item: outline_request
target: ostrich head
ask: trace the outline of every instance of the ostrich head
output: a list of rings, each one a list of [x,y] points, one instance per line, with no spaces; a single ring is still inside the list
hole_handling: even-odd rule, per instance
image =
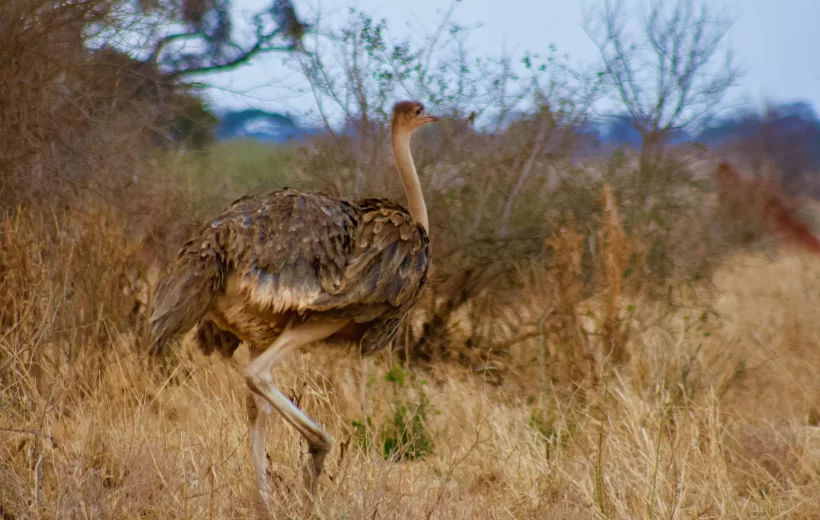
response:
[[[396,103],[393,109],[392,127],[394,134],[405,133],[412,133],[422,126],[435,122],[439,119],[426,113],[423,104],[413,101],[401,101]]]

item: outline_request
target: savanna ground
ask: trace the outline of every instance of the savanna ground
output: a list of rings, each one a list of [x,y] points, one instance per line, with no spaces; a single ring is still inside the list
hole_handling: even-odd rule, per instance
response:
[[[528,76],[515,79],[504,62],[466,60],[460,27],[445,24],[427,54],[412,46],[386,47],[379,24],[356,12],[334,52],[366,51],[351,74],[322,74],[329,61],[300,64],[318,99],[363,102],[345,107],[358,136],[326,132],[301,144],[271,147],[251,142],[208,142],[209,116],[188,84],[104,46],[96,49],[89,27],[124,31],[135,15],[116,0],[66,2],[7,0],[0,21],[0,100],[0,149],[0,519],[252,518],[253,481],[245,414],[244,346],[229,360],[203,356],[183,341],[164,358],[148,360],[143,346],[147,312],[155,279],[190,233],[237,196],[286,185],[348,196],[367,194],[403,199],[390,159],[386,119],[398,92],[423,100],[442,120],[415,138],[414,151],[431,217],[434,266],[425,295],[393,350],[362,359],[354,349],[312,348],[277,368],[279,386],[336,438],[323,476],[317,514],[332,519],[420,518],[805,519],[820,517],[820,328],[813,310],[820,306],[820,256],[778,243],[768,198],[741,191],[718,199],[711,151],[690,144],[671,147],[652,161],[638,160],[627,150],[592,150],[579,129],[596,88],[553,57],[524,59]],[[298,517],[304,444],[277,416],[270,417],[268,439],[274,519]],[[494,132],[476,132],[470,122],[483,111],[500,113]],[[174,10],[175,2],[144,2],[145,8]],[[814,203],[803,201],[802,216],[811,223]],[[187,57],[174,65],[214,65]]]

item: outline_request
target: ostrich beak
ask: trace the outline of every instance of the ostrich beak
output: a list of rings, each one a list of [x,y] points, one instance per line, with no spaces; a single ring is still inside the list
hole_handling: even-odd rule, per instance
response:
[[[426,114],[421,117],[421,125],[437,122],[438,121],[438,117],[432,115]]]

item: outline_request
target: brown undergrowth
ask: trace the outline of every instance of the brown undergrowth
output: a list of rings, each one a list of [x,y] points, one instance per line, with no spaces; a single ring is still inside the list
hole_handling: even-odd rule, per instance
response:
[[[520,321],[538,323],[537,335],[512,343],[507,354],[479,370],[455,362],[406,367],[388,352],[362,360],[354,353],[321,347],[287,361],[276,374],[282,388],[332,433],[337,442],[331,456],[320,511],[327,518],[814,518],[820,511],[818,436],[817,327],[810,311],[820,303],[810,289],[820,283],[820,266],[814,257],[789,252],[773,259],[747,252],[728,257],[707,283],[683,282],[670,286],[668,299],[658,299],[641,289],[647,268],[645,237],[639,229],[625,230],[618,211],[623,205],[607,186],[599,194],[601,210],[594,230],[568,222],[548,240],[544,257],[518,269],[523,282],[511,311]],[[252,481],[243,404],[244,390],[240,369],[244,348],[229,362],[205,357],[183,344],[177,363],[166,377],[146,369],[144,356],[133,347],[144,295],[128,273],[146,263],[121,214],[89,203],[84,212],[41,214],[21,208],[2,221],[0,375],[0,504],[5,518],[248,518]],[[273,417],[269,445],[276,517],[291,517],[298,509],[298,458],[306,456],[297,435]],[[499,340],[516,335],[502,305],[482,319],[499,324]],[[468,313],[450,328],[457,337]]]
[[[772,179],[766,178],[749,179],[742,176],[726,162],[721,162],[718,166],[716,175],[718,187],[719,199],[724,210],[728,213],[727,217],[736,222],[744,222],[746,226],[741,239],[746,243],[774,238],[777,241],[793,248],[801,249],[820,255],[820,242],[810,227],[801,216],[798,201],[786,195]]]

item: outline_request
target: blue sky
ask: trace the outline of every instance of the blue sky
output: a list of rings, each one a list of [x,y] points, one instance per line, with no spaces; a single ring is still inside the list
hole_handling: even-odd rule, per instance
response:
[[[723,4],[735,15],[736,21],[730,33],[730,43],[746,73],[732,95],[733,102],[760,107],[765,99],[778,101],[807,100],[820,110],[820,0],[724,0]],[[465,25],[482,24],[470,38],[475,55],[499,55],[503,48],[507,52],[529,50],[537,52],[552,44],[579,63],[593,63],[597,57],[597,50],[581,27],[583,5],[597,0],[461,0],[454,19]],[[281,58],[270,55],[261,57],[245,67],[206,79],[216,86],[208,92],[216,107],[237,109],[255,107],[276,111],[287,110],[298,112],[310,107],[311,101],[307,96],[296,97],[288,87],[301,81],[280,65]],[[325,14],[330,23],[341,18],[347,7],[354,6],[377,17],[386,17],[392,34],[402,36],[411,30],[431,30],[440,16],[439,12],[449,7],[449,0],[412,0],[408,2],[369,0],[297,0],[297,8],[309,17],[317,10]],[[235,4],[241,16],[269,3],[269,0],[236,0]]]

